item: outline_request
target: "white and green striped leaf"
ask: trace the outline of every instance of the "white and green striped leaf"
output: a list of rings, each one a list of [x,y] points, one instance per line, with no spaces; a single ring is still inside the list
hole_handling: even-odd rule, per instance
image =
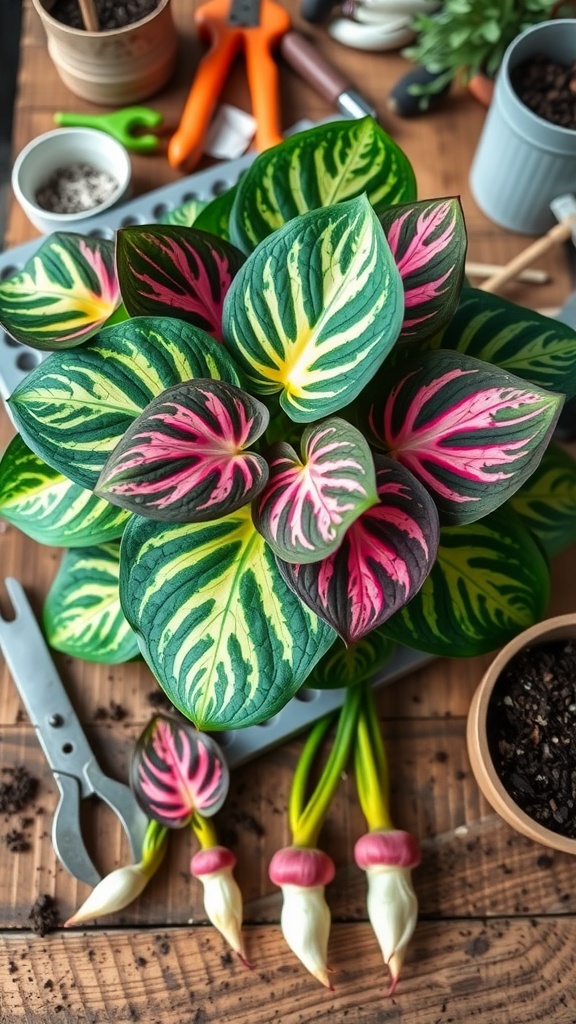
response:
[[[192,226],[195,222],[200,214],[207,207],[208,201],[195,197],[186,201],[181,205],[162,214],[159,219],[159,224],[168,224],[182,226]]]
[[[437,560],[421,589],[414,598],[383,625],[382,630],[393,641],[440,656],[471,657],[494,650],[543,617],[549,598],[550,581],[547,561],[540,545],[517,515],[507,504],[473,524],[443,527]]]
[[[509,499],[512,506],[540,541],[549,557],[557,555],[576,540],[576,461],[572,455],[556,444],[550,444],[537,469],[521,488]]]
[[[173,704],[204,731],[243,727],[265,721],[281,709],[305,681],[311,670],[335,639],[335,632],[302,604],[282,580],[272,552],[252,524],[248,507],[212,523],[171,525],[133,516],[122,539],[120,589],[122,606],[129,622],[139,635],[142,654]]]
[[[17,527],[25,534],[40,543],[69,548],[100,544],[120,537],[129,515],[127,511],[115,507],[86,489],[79,486],[45,463],[26,446],[20,435],[15,435],[0,462],[0,516]]]
[[[130,660],[139,654],[138,642],[121,609],[119,595],[119,541],[65,552],[58,572],[46,599],[43,612],[43,622],[48,643],[55,649],[88,661],[110,664],[117,664]]]
[[[416,184],[413,170],[407,156],[372,117],[356,120],[341,120],[320,125],[294,135],[259,155],[246,172],[238,184],[230,219],[230,233],[233,243],[248,253],[270,234],[298,215],[365,194],[376,211],[397,203],[416,199]]]
[[[245,373],[254,394],[278,394],[281,407],[295,422],[309,422],[327,416],[352,402],[381,365],[399,335],[404,313],[402,282],[384,233],[365,196],[326,209],[314,210],[282,228],[259,246],[237,273],[224,301],[223,332],[226,346]]]
[[[222,345],[194,326],[172,318],[137,317],[104,330],[88,344],[77,349],[52,354],[26,377],[12,394],[9,403],[15,421],[26,443],[38,456],[81,486],[93,489],[105,463],[127,428],[153,399],[168,387],[197,377],[219,379],[239,385],[238,373]]]
[[[374,679],[390,658],[394,650],[395,644],[378,628],[357,642],[347,645],[339,638],[314,668],[306,683],[306,688],[325,689],[346,688]]]

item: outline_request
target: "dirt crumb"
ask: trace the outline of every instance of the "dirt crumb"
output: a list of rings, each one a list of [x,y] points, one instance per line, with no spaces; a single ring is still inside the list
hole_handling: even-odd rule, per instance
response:
[[[34,798],[37,792],[39,784],[38,780],[31,775],[24,766],[17,766],[13,768],[4,766],[1,770],[0,791],[0,811],[9,814],[14,814],[23,810]]]
[[[35,901],[28,916],[28,920],[30,920],[32,931],[41,937],[55,930],[59,926],[60,922],[56,902],[53,897],[48,894],[41,894]]]

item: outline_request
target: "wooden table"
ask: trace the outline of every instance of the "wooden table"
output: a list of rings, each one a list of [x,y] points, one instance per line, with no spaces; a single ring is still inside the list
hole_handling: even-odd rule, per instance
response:
[[[387,977],[365,910],[365,878],[352,861],[353,840],[365,830],[351,781],[343,779],[321,842],[337,863],[337,878],[327,891],[333,917],[329,959],[334,968],[334,994],[322,989],[295,960],[283,942],[279,927],[280,895],[267,879],[267,866],[274,851],[288,842],[285,809],[291,775],[302,743],[293,740],[234,773],[230,797],[219,817],[219,831],[238,855],[237,876],[244,894],[247,950],[255,969],[247,971],[204,919],[200,885],[189,878],[188,867],[194,844],[187,832],[174,834],[167,860],[141,898],[124,912],[83,931],[55,931],[42,938],[30,932],[29,911],[39,894],[53,895],[64,921],[89,893],[60,867],[50,844],[50,826],[57,791],[4,666],[0,686],[0,767],[26,766],[41,784],[24,831],[31,849],[12,854],[3,843],[0,859],[0,1019],[3,1024],[63,1024],[141,1021],[145,1024],[280,1024],[409,1021],[420,1024],[570,1022],[576,1021],[576,901],[573,860],[531,843],[510,830],[482,799],[470,771],[465,748],[465,718],[471,695],[490,657],[466,660],[439,660],[379,693],[378,701],[392,768],[394,820],[422,838],[424,858],[414,876],[421,916],[395,996],[386,1000]],[[377,108],[382,122],[413,161],[422,197],[461,193],[468,227],[470,259],[503,262],[520,250],[527,240],[499,229],[480,213],[470,196],[466,177],[485,113],[464,91],[456,93],[440,112],[415,120],[399,120],[386,111],[386,95],[406,66],[399,55],[354,51],[331,41],[324,31],[301,25]],[[124,779],[132,742],[151,715],[150,694],[156,687],[147,669],[137,663],[110,669],[59,657],[57,663],[99,758],[106,769]],[[24,0],[24,21],[13,152],[51,126],[56,109],[90,109],[60,83],[47,53],[43,32],[29,0]],[[1,574],[19,577],[39,612],[60,558],[60,550],[39,547],[4,523],[0,533]],[[182,45],[177,80],[152,102],[175,125],[199,54],[188,0],[173,0]],[[556,307],[571,290],[566,254],[558,249],[544,261],[552,282],[539,288],[511,284],[505,295],[527,305]],[[286,66],[281,69],[284,127],[304,116],[319,120],[334,111]],[[99,838],[100,866],[105,871],[128,859],[116,820],[99,806],[89,808],[90,824]],[[575,550],[556,560],[550,613],[574,611]],[[178,178],[163,158],[134,158],[136,195]],[[11,203],[5,244],[12,247],[36,235],[15,203]],[[250,109],[241,65],[228,84],[224,99]],[[127,709],[124,720],[99,719],[96,711],[113,701]],[[21,823],[18,814],[0,821],[0,840]],[[12,432],[6,416],[2,414],[2,449]],[[296,2],[289,0],[298,27]]]

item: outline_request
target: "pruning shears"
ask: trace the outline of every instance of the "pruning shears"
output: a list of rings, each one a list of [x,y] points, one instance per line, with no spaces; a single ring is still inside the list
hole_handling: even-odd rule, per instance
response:
[[[13,606],[14,618],[7,620],[0,615],[0,647],[60,792],[60,798],[53,817],[52,838],[55,851],[64,868],[81,881],[93,886],[100,882],[100,875],[93,863],[82,839],[79,801],[94,794],[108,805],[120,820],[129,840],[134,861],[140,861],[148,819],[139,806],[129,786],[107,776],[98,765],[56,669],[23,588],[17,580],[8,577],[5,581],[6,590]]]
[[[278,69],[271,52],[290,28],[290,16],[275,0],[209,0],[196,11],[195,21],[200,39],[210,42],[210,48],[200,62],[177,130],[168,144],[168,161],[173,168],[191,169],[202,156],[204,140],[219,96],[234,58],[241,49],[245,51],[247,75],[253,114],[257,123],[255,146],[259,152],[281,141]]]

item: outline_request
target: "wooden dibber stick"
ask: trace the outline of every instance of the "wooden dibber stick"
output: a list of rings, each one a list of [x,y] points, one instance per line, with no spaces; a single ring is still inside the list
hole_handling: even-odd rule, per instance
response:
[[[564,242],[571,238],[576,246],[576,198],[572,195],[564,195],[556,199],[550,204],[552,210],[559,222],[543,236],[532,243],[523,250],[499,271],[479,285],[480,289],[489,292],[496,292],[501,285],[512,279],[517,277],[519,273],[555,246]]]
[[[81,15],[84,26],[87,31],[98,32],[100,28],[97,11],[95,4],[95,0],[78,0]]]

